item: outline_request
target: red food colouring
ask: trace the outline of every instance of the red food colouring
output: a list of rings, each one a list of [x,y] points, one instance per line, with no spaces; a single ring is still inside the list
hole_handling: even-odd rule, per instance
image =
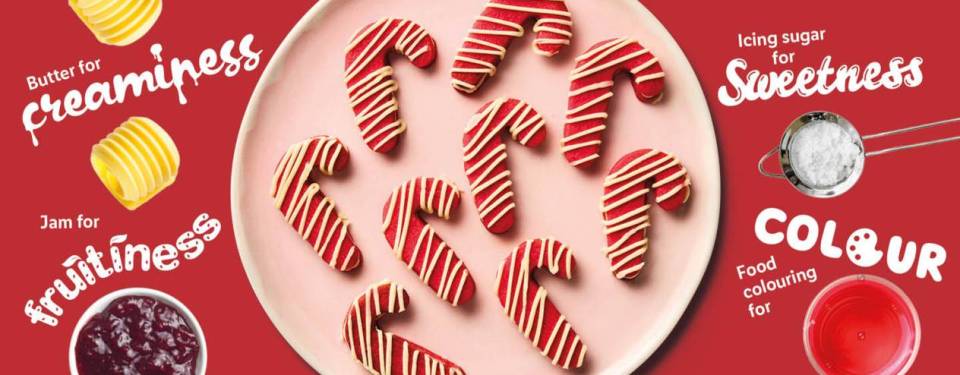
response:
[[[819,374],[904,374],[915,360],[920,341],[920,328],[918,315],[912,303],[900,288],[885,279],[867,275],[852,275],[837,280],[826,287],[815,297],[807,312],[804,328],[804,342],[809,360]]]

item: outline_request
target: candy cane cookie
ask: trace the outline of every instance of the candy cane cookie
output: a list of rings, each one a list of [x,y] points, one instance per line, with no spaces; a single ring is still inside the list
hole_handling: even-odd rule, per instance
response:
[[[546,290],[538,284],[531,274],[534,269],[547,269],[551,274],[570,280],[575,266],[575,261],[569,248],[558,241],[550,238],[526,240],[519,245],[513,253],[504,260],[497,274],[497,294],[505,313],[517,326],[520,332],[546,357],[555,365],[565,369],[582,367],[587,350],[580,337],[566,318],[549,299]]]
[[[675,156],[657,150],[643,149],[628,154],[615,163],[605,179],[602,203],[603,222],[607,245],[604,251],[611,262],[611,270],[618,279],[627,280],[634,279],[639,273],[644,264],[643,257],[649,246],[647,235],[647,230],[651,225],[649,210],[652,205],[647,203],[647,194],[652,190],[657,204],[667,211],[672,211],[683,205],[689,198],[691,191],[691,181],[685,168]]]
[[[347,312],[342,331],[342,338],[349,348],[356,361],[372,374],[384,375],[399,374],[454,375],[465,375],[464,370],[450,361],[421,346],[393,333],[382,331],[376,322],[382,315],[403,313],[410,302],[409,295],[403,287],[395,283],[385,280],[369,288],[354,301]]]
[[[544,139],[546,134],[544,118],[532,106],[519,99],[499,98],[485,104],[470,120],[463,137],[464,167],[482,221],[486,229],[492,233],[503,233],[512,227],[515,219],[514,215],[515,203],[507,160],[506,146],[501,137],[507,131],[515,141],[526,147],[537,147]]]
[[[398,259],[404,261],[408,268],[416,273],[421,280],[434,290],[437,296],[455,306],[467,302],[474,296],[475,284],[466,266],[431,226],[418,215],[418,211],[436,215],[443,219],[449,219],[452,210],[456,209],[460,201],[460,194],[456,186],[442,179],[423,177],[418,177],[403,184],[392,193],[383,210],[383,233]]]
[[[588,168],[599,156],[600,146],[602,142],[602,133],[606,127],[609,101],[613,95],[614,77],[621,72],[629,73],[636,97],[642,102],[651,103],[659,101],[663,94],[664,86],[664,73],[656,57],[647,49],[634,40],[626,38],[620,38],[603,41],[593,46],[576,59],[576,66],[572,73],[564,133],[561,149],[569,163],[580,168]]]
[[[427,68],[433,63],[437,55],[436,43],[423,27],[409,20],[393,18],[384,18],[362,28],[355,34],[346,48],[345,79],[351,107],[356,115],[355,119],[364,141],[368,147],[377,152],[386,153],[395,148],[399,137],[406,129],[404,121],[400,118],[397,94],[399,87],[393,76],[394,69],[389,65],[388,56],[392,51],[406,56],[417,68]]]
[[[273,179],[271,192],[275,205],[283,215],[284,219],[308,242],[324,261],[334,268],[341,271],[350,271],[361,264],[361,252],[355,245],[348,229],[348,223],[338,212],[333,201],[322,193],[318,184],[312,181],[315,169],[324,175],[330,176],[346,167],[349,160],[349,153],[343,144],[336,138],[324,136],[310,138],[294,145],[287,150],[276,169]]]
[[[452,73],[452,86],[458,91],[469,94],[477,90],[488,78],[497,74],[497,67],[504,58],[512,40],[524,35],[524,23],[531,19],[537,19],[532,30],[537,34],[532,47],[537,54],[548,57],[553,56],[570,43],[572,36],[572,24],[571,15],[563,0],[490,0],[475,21],[455,58]]]

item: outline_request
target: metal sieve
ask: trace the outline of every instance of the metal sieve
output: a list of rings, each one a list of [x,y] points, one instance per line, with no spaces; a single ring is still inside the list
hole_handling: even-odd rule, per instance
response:
[[[862,173],[866,157],[930,145],[960,140],[960,136],[956,136],[897,146],[875,151],[867,152],[864,147],[865,140],[906,133],[952,123],[960,123],[960,118],[955,118],[918,125],[869,135],[861,136],[854,126],[845,118],[835,113],[824,111],[814,111],[802,115],[789,124],[782,137],[779,145],[775,147],[761,157],[758,163],[758,169],[761,174],[767,177],[787,179],[797,190],[811,197],[824,198],[836,197],[844,193],[854,186]],[[830,186],[819,186],[804,180],[800,178],[792,162],[791,147],[796,135],[802,128],[811,124],[825,122],[838,127],[851,136],[853,144],[859,148],[859,154],[850,173],[838,183]],[[775,154],[779,154],[779,160],[782,173],[768,172],[764,167],[765,162]]]

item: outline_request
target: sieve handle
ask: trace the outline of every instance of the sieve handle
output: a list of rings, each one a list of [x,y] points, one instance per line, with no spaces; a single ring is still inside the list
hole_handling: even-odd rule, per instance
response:
[[[960,117],[953,118],[924,124],[863,136],[862,139],[866,140],[905,133],[948,124],[955,123],[960,124]],[[864,155],[868,157],[893,152],[937,144],[960,140],[960,136],[955,136],[922,142],[892,147],[876,151],[868,152]]]
[[[760,173],[766,177],[777,178],[785,178],[785,175],[781,173],[776,173],[767,171],[763,168],[765,163],[768,159],[779,151],[779,147],[774,147],[774,148],[761,157],[759,161],[757,166]]]

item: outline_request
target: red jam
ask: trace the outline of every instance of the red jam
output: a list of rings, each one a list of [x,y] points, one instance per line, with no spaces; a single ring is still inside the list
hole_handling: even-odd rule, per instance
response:
[[[142,296],[128,296],[116,299],[103,311],[93,316],[81,329],[76,346],[77,369],[80,375],[119,374],[129,375],[138,374],[173,374],[194,375],[200,347],[195,333],[178,309],[150,297]]]

